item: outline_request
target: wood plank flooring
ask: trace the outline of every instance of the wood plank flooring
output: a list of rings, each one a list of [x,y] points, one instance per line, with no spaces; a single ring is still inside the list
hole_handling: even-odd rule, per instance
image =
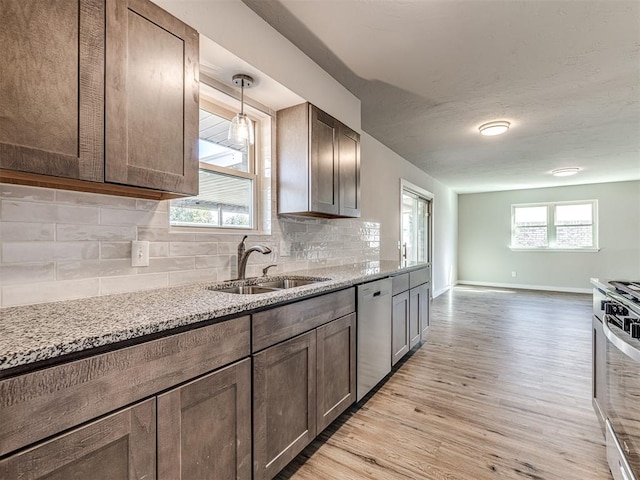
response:
[[[433,301],[429,342],[408,355],[383,386],[347,412],[283,470],[278,479],[320,480],[403,479],[468,480],[501,479],[558,480],[610,480],[602,434],[591,404],[591,299],[589,295],[552,293],[473,287],[457,287]]]

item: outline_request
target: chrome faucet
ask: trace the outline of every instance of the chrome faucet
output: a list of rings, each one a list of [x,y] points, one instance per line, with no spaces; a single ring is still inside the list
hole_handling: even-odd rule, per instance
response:
[[[253,252],[259,252],[263,254],[269,254],[273,251],[270,248],[262,245],[256,245],[246,249],[245,245],[245,241],[247,238],[246,234],[240,243],[239,243],[237,251],[237,271],[238,279],[245,279],[246,273],[246,268],[249,256]]]

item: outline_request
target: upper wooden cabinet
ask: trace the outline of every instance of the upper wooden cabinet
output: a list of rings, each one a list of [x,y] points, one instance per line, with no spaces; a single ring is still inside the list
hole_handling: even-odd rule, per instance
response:
[[[0,61],[3,71],[0,88],[0,182],[6,182],[158,199],[198,194],[197,132],[198,124],[198,33],[148,0],[67,0],[52,2],[37,0],[3,0],[0,4],[3,27],[0,31]]]
[[[279,111],[277,115],[278,200],[278,213],[326,217],[360,217],[360,135],[337,120],[309,103],[305,103]]]
[[[192,195],[198,194],[197,144],[198,134],[198,35],[196,31],[147,0],[106,0],[106,181],[110,182]]]
[[[2,70],[0,81],[0,168],[98,182],[104,179],[104,36],[105,11],[104,0],[74,0],[53,2],[37,0],[1,0],[0,5],[0,16],[2,23],[0,30],[0,63]]]

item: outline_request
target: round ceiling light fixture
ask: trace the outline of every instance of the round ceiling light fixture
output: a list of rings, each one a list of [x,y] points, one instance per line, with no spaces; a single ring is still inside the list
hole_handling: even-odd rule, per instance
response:
[[[564,168],[556,169],[551,171],[551,174],[555,176],[561,177],[574,175],[580,171],[580,168],[576,167],[571,167],[569,168]]]
[[[488,136],[493,136],[502,134],[508,131],[510,126],[510,122],[506,121],[496,121],[492,122],[486,123],[479,127],[479,131],[481,135]]]

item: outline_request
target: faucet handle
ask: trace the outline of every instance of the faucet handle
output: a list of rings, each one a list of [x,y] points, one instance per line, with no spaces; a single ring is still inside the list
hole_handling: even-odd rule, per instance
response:
[[[276,264],[272,264],[267,266],[262,270],[262,272],[263,276],[267,276],[268,272],[269,269],[278,265]]]

